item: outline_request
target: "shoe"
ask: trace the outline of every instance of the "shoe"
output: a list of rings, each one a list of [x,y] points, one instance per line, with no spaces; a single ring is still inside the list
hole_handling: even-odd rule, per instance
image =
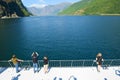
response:
[[[39,73],[39,71],[36,72]]]
[[[16,73],[19,73],[21,71],[16,71]]]

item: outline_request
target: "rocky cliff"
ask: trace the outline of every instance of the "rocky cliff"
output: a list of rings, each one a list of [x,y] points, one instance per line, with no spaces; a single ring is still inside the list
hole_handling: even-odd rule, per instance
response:
[[[30,14],[27,10],[23,4],[21,0],[0,0],[0,18],[4,16],[11,17],[13,15],[20,16],[18,17],[30,16]]]

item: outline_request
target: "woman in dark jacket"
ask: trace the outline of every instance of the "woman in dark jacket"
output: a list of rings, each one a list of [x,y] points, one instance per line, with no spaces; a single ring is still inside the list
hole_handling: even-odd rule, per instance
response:
[[[97,67],[98,72],[100,72],[100,69],[102,65],[103,60],[102,55],[101,53],[98,53],[96,57],[96,62],[98,66]]]

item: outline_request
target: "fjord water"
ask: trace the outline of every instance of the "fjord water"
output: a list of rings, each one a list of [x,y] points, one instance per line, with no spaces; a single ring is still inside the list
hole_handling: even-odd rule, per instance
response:
[[[76,60],[79,59],[95,59],[97,53],[100,52],[102,53],[104,58],[107,59],[116,59],[120,58],[120,17],[118,16],[50,16],[46,17],[28,17],[24,18],[8,19],[1,19],[0,22],[0,60],[8,60],[13,55],[11,54],[16,54],[18,58],[25,59],[23,60],[31,59],[31,55],[33,51],[36,51],[40,54],[39,59],[43,59],[43,56],[48,56],[50,60],[51,59],[65,59],[63,60],[70,59]]]

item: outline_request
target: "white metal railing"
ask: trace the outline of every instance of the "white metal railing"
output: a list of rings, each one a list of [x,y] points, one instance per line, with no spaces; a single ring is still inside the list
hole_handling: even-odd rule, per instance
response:
[[[94,60],[49,60],[49,67],[91,67],[96,66],[96,61]],[[102,66],[120,66],[120,59],[107,59],[105,60],[104,60],[102,64],[104,65]],[[32,67],[32,63],[33,65],[32,60],[24,60],[24,62],[20,62],[19,65],[21,67],[29,67],[27,66]],[[5,60],[1,61],[0,62],[0,67],[12,67],[15,66],[11,63],[13,62],[9,62]],[[38,60],[38,65],[39,67],[43,67],[43,60]]]

